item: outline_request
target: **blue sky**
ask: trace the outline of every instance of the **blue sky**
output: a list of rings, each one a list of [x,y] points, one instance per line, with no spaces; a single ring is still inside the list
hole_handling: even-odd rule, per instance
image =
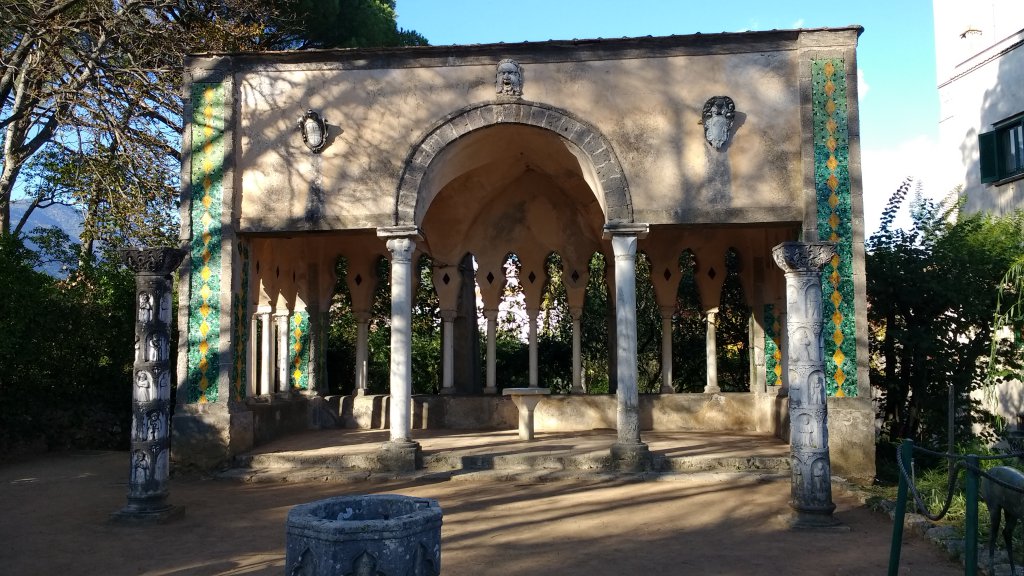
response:
[[[398,0],[399,26],[421,32],[432,45],[535,41],[561,39],[684,34],[859,25],[865,28],[858,45],[858,63],[861,76],[860,111],[866,226],[869,233],[875,229],[883,204],[907,175],[921,178],[929,196],[942,196],[950,187],[928,180],[927,167],[938,136],[938,98],[936,85],[932,7],[931,0],[863,0],[859,2],[831,2],[800,0],[733,0],[726,2],[699,2],[691,0],[519,0],[515,2],[493,2],[477,0]]]

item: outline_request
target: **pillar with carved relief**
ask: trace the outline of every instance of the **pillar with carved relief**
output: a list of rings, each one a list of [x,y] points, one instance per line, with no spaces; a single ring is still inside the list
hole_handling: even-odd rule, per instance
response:
[[[170,389],[172,378],[169,359],[172,286],[170,275],[178,266],[186,254],[184,250],[170,248],[136,249],[121,252],[123,261],[136,276],[135,315],[135,351],[132,381],[133,385],[131,443],[127,506],[112,515],[112,520],[120,522],[161,522],[181,515],[185,509],[167,503],[168,489],[170,441]]]
[[[825,242],[783,242],[772,249],[775,263],[785,272],[786,289],[788,378],[792,482],[790,504],[794,511],[792,523],[795,527],[827,527],[839,524],[833,515],[835,506],[832,500],[825,378],[825,365],[822,339],[822,295],[820,269],[835,254],[835,245]]]

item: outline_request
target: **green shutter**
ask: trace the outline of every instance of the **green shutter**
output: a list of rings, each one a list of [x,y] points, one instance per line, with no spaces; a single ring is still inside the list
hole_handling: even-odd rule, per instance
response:
[[[981,183],[988,183],[993,182],[999,179],[999,165],[997,133],[996,130],[978,134],[979,154],[980,177]]]

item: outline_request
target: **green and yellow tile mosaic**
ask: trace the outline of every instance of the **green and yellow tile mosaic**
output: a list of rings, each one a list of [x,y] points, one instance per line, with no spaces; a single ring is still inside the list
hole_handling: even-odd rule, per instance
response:
[[[240,273],[240,292],[232,294],[233,321],[232,338],[233,342],[232,389],[232,399],[238,401],[244,399],[246,395],[246,354],[249,342],[249,320],[248,305],[249,283],[249,247],[247,242],[239,241],[238,245]]]
[[[853,230],[852,197],[849,170],[849,142],[846,73],[845,63],[842,58],[814,59],[811,64],[815,183],[819,238],[836,243],[837,253],[822,271],[823,315],[825,326],[824,337],[828,395],[840,397],[857,395],[857,377],[854,286],[853,279]]]
[[[310,317],[308,312],[302,311],[296,311],[291,315],[289,323],[289,359],[291,367],[290,380],[291,389],[300,389],[305,390],[309,389],[310,334]]]
[[[765,347],[766,376],[768,386],[781,386],[783,382],[782,375],[782,354],[780,345],[781,327],[780,319],[776,312],[774,304],[765,304],[764,309]]]
[[[221,257],[221,206],[224,170],[225,91],[223,85],[210,83],[194,83],[191,88],[193,112],[191,120],[191,228],[190,259],[191,263],[188,332],[187,387],[187,402],[192,403],[216,402],[218,395],[220,309]]]

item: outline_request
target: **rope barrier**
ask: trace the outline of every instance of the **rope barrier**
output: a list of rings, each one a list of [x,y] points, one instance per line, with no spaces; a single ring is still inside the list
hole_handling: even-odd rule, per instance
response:
[[[914,479],[906,469],[902,458],[897,458],[898,468],[912,495],[918,512],[926,518],[932,521],[939,521],[943,519],[950,509],[954,496],[960,469],[968,470],[977,474],[992,483],[1017,493],[1024,494],[1022,487],[1013,486],[988,474],[985,470],[967,463],[967,455],[963,455],[948,453],[941,453],[914,445],[913,450],[922,453],[951,460],[944,504],[939,512],[934,514],[929,510],[920,493]],[[1005,454],[981,456],[972,456],[978,460],[998,460],[1024,457],[1024,452]]]
[[[944,504],[941,510],[938,514],[932,514],[923,500],[913,479],[905,468],[902,458],[897,458],[898,467],[901,474],[914,499],[918,511],[929,520],[938,521],[945,517],[951,506],[955,493],[956,482],[961,462],[951,466],[947,486],[947,492]]]

